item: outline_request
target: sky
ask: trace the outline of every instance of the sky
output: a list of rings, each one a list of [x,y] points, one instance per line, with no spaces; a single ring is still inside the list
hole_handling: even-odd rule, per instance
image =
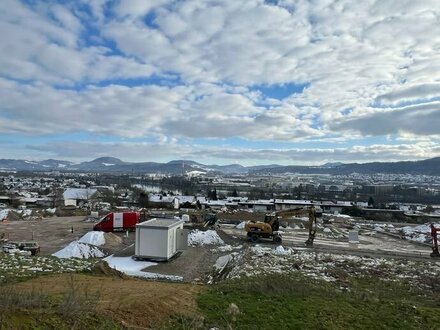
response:
[[[188,159],[207,164],[256,164],[317,165],[329,162],[359,162],[417,160],[440,156],[440,2],[436,0],[349,0],[187,0],[63,0],[0,0],[0,158],[38,160],[53,158],[77,162],[108,156],[136,162]]]

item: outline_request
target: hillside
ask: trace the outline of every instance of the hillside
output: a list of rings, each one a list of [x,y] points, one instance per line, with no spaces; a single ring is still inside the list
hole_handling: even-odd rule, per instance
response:
[[[126,162],[114,157],[101,157],[94,160],[83,162],[76,164],[67,161],[50,159],[41,161],[35,161],[8,159],[0,159],[0,170],[27,171],[68,171],[110,173],[160,173],[176,175],[195,171],[204,173],[233,174],[253,174],[257,175],[272,174],[294,173],[309,174],[327,174],[336,175],[356,173],[366,174],[383,173],[425,175],[431,175],[436,176],[440,175],[440,157],[418,161],[384,162],[360,163],[351,163],[347,164],[339,163],[327,163],[321,166],[294,166],[296,165],[283,166],[275,164],[268,165],[250,166],[246,167],[239,164],[221,165],[206,165],[190,160],[174,160],[166,163],[150,162]]]

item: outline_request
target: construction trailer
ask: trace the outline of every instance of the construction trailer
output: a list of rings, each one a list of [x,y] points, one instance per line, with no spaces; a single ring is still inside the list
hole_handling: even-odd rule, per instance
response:
[[[188,230],[183,228],[184,221],[176,219],[160,219],[156,218],[136,224],[135,251],[134,259],[144,259],[162,261],[168,260],[175,256],[179,252],[185,250],[187,247],[188,235]]]

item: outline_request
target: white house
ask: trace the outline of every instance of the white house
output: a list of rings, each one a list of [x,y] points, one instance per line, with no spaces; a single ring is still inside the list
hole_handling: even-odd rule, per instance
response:
[[[97,193],[97,189],[87,188],[68,188],[64,191],[63,195],[64,203],[65,206],[78,206],[80,202],[88,202]]]

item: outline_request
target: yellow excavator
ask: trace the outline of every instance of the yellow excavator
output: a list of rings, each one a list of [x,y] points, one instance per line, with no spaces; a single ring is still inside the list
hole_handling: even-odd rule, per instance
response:
[[[312,203],[312,206],[308,208],[301,208],[289,209],[266,214],[264,222],[257,222],[253,221],[247,222],[244,229],[247,233],[247,236],[251,242],[256,243],[263,239],[271,240],[277,244],[282,244],[282,239],[281,235],[278,231],[280,226],[280,217],[288,217],[293,216],[308,215],[309,220],[308,221],[309,236],[305,244],[310,247],[313,246],[313,242],[315,238],[316,232],[317,217],[315,208]]]
[[[306,246],[311,247],[313,246],[313,244],[315,237],[317,229],[317,219],[316,210],[314,206],[312,205],[308,210],[308,226],[309,234],[308,238],[305,243]]]
[[[251,242],[256,243],[260,241],[260,239],[269,239],[278,244],[282,243],[282,238],[280,233],[278,233],[279,228],[280,224],[279,221],[279,217],[274,212],[270,214],[266,214],[265,217],[264,222],[259,222],[251,221],[246,223],[244,228],[247,233],[247,237],[249,238]]]

